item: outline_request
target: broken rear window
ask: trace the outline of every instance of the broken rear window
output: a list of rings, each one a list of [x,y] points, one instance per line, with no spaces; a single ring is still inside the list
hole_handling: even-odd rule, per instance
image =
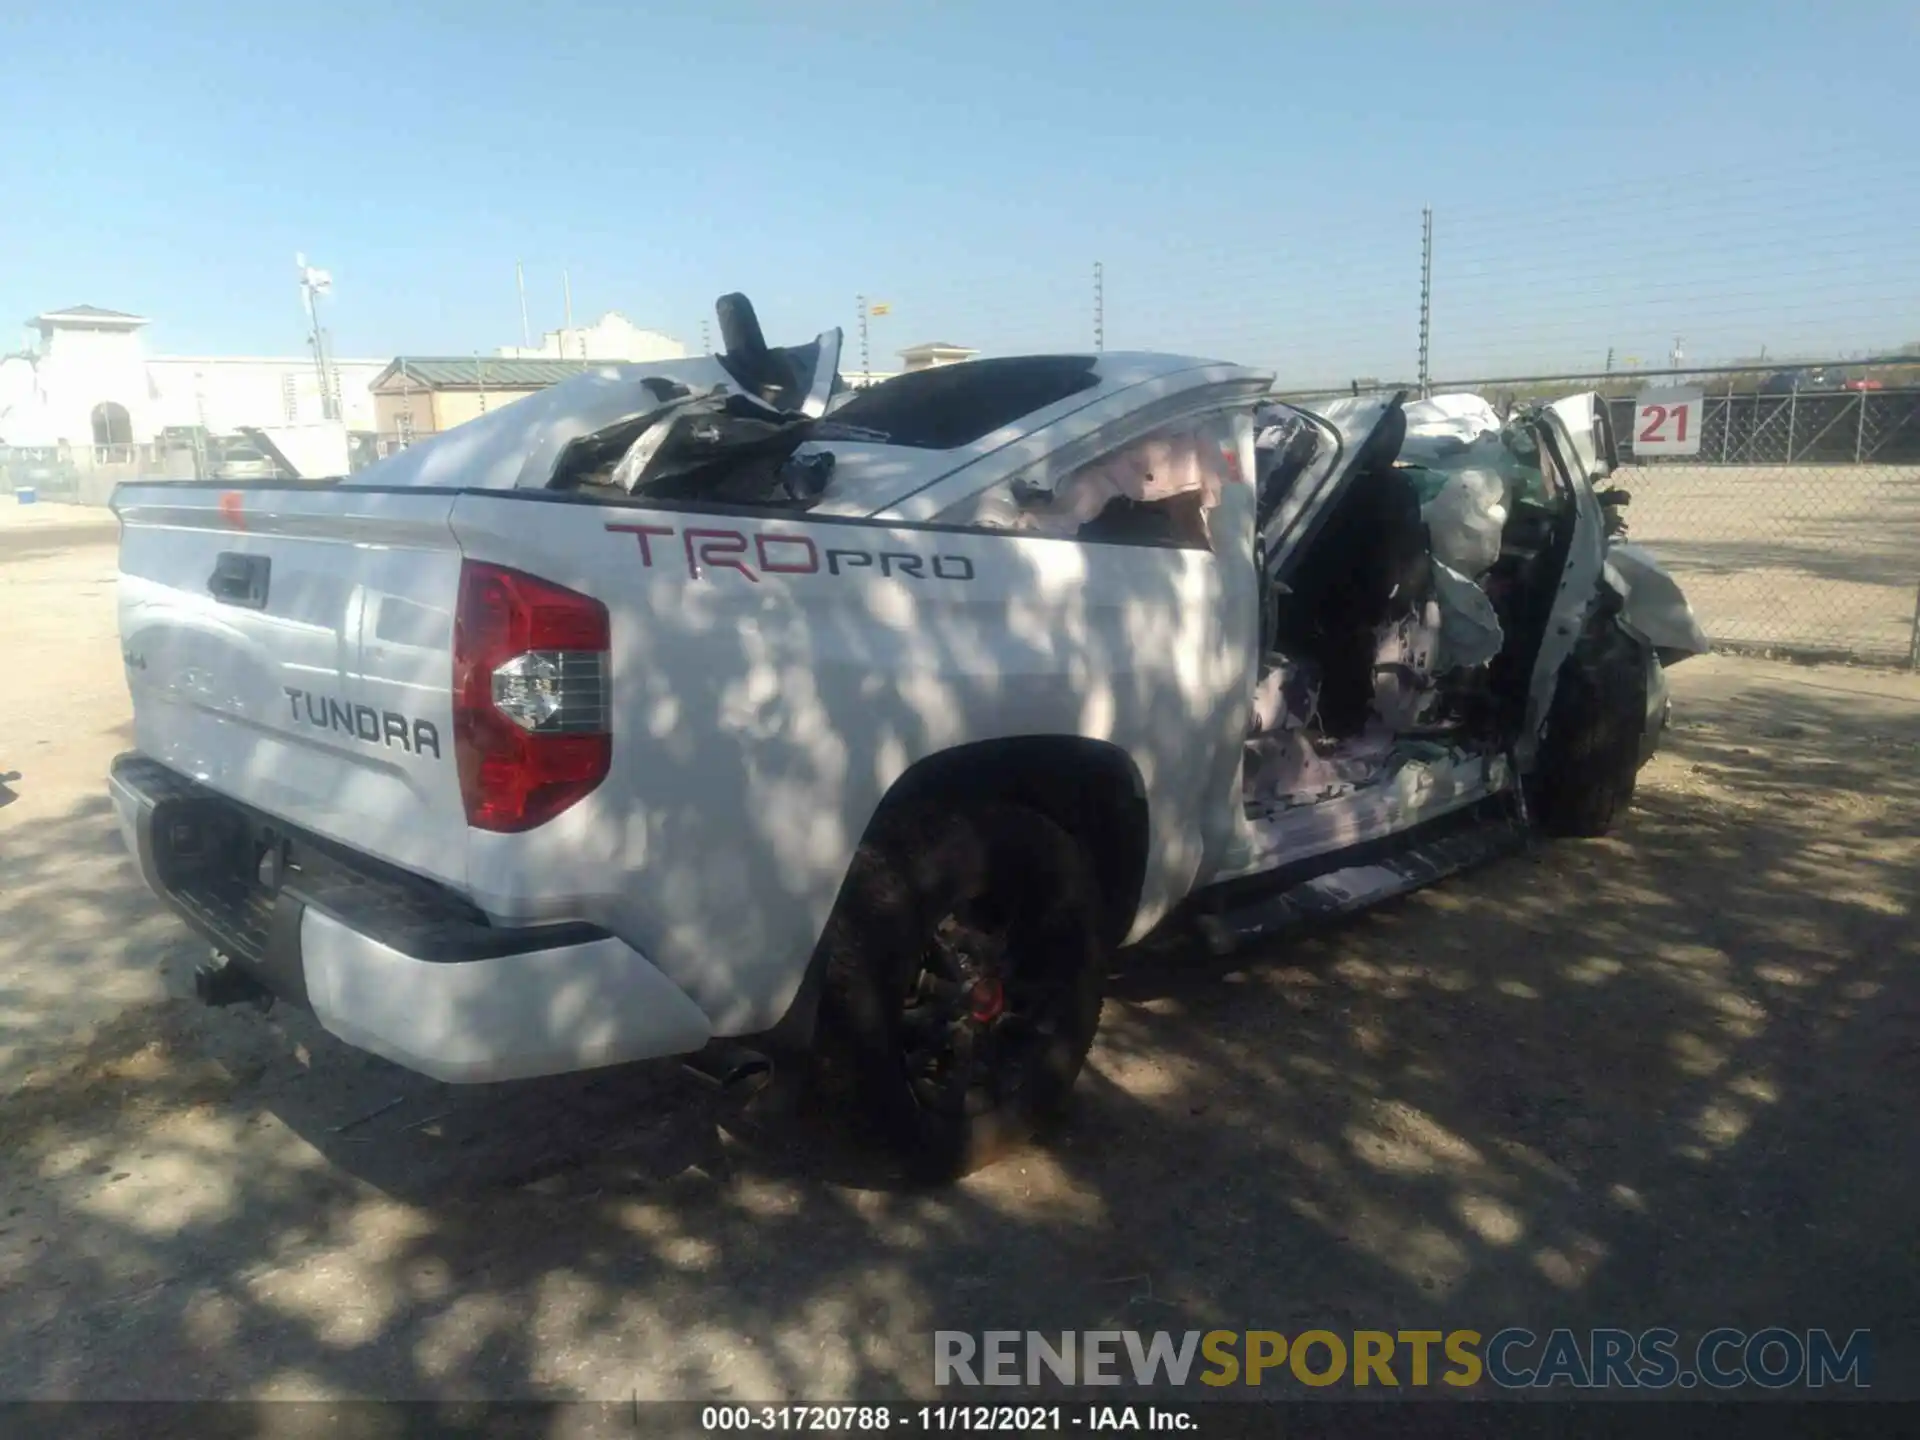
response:
[[[972,443],[1016,420],[1098,385],[1095,356],[1039,356],[976,360],[904,374],[858,394],[832,412],[833,422],[885,433],[888,443],[916,448],[951,449]]]

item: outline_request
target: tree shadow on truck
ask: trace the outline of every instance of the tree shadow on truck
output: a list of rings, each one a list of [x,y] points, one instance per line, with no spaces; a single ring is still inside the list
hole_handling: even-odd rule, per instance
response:
[[[1062,1134],[938,1194],[859,1188],[723,1134],[724,1113],[665,1066],[461,1093],[460,1130],[433,1127],[452,1091],[349,1052],[295,1019],[222,1016],[180,1032],[143,1010],[116,1039],[164,1046],[40,1128],[8,1127],[0,1390],[9,1395],[219,1395],[860,1397],[929,1392],[932,1328],[1378,1328],[1773,1323],[1876,1330],[1879,1394],[1901,1383],[1897,1319],[1914,1282],[1910,1088],[1920,1005],[1911,946],[1916,786],[1886,759],[1920,736],[1812,690],[1798,702],[1737,700],[1679,735],[1622,836],[1506,862],[1311,941],[1219,966],[1139,968],[1120,979],[1073,1119]],[[53,855],[99,827],[95,815],[41,831]],[[441,1146],[490,1158],[439,1170]]]

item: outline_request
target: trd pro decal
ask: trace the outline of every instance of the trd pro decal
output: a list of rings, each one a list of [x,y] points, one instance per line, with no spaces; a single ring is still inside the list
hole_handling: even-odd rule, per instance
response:
[[[968,582],[976,578],[973,564],[966,556],[917,554],[909,551],[875,551],[857,547],[823,546],[807,535],[766,531],[752,533],[723,528],[607,523],[606,530],[636,536],[643,567],[650,568],[669,551],[683,558],[690,578],[700,578],[705,572],[732,571],[757,584],[764,575],[865,575]]]

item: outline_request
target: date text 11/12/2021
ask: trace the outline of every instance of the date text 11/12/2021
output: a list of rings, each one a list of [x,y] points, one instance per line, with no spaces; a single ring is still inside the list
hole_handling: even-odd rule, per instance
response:
[[[1194,1431],[1198,1426],[1190,1410],[1132,1405],[1015,1406],[993,1405],[854,1406],[782,1404],[765,1406],[710,1406],[702,1408],[701,1429],[708,1433],[806,1431],[829,1433],[881,1433],[890,1431],[940,1433],[974,1432],[1151,1431],[1170,1433]]]

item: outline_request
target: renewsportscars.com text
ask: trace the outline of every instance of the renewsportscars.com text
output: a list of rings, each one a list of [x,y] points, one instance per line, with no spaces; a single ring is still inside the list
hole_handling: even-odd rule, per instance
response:
[[[1857,1329],[1840,1338],[1825,1330],[1715,1328],[1687,1343],[1671,1328],[1532,1331],[1510,1326],[1487,1335],[1475,1330],[1235,1331],[934,1332],[934,1384],[941,1387],[1072,1385],[1249,1387],[1298,1385],[1406,1388],[1494,1386],[1505,1389],[1689,1389],[1694,1388],[1871,1386],[1870,1332]]]

